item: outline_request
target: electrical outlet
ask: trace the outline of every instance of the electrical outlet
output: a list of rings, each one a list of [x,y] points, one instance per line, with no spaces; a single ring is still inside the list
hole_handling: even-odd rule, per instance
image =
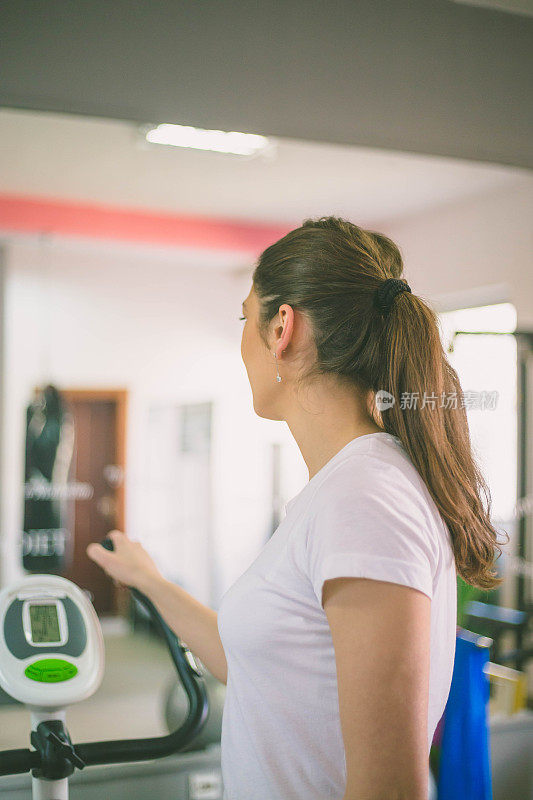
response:
[[[222,800],[222,782],[221,773],[214,771],[203,771],[189,774],[189,800]]]

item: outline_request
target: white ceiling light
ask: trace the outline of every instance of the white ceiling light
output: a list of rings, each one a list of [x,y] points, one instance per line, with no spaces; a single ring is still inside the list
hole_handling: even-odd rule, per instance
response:
[[[188,126],[164,123],[144,129],[146,142],[156,144],[213,151],[246,156],[254,155],[265,151],[271,147],[271,143],[268,138],[260,135],[237,132],[227,132],[219,130],[209,130]]]

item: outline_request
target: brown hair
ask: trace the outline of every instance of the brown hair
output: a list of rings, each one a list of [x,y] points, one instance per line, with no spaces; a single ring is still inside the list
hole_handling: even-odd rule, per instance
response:
[[[419,296],[403,291],[393,300],[389,312],[381,312],[375,303],[376,291],[387,278],[401,278],[403,268],[399,248],[385,235],[364,229],[341,218],[331,216],[308,220],[263,251],[257,262],[253,275],[253,285],[260,304],[259,331],[266,345],[269,325],[285,302],[308,317],[313,332],[316,358],[301,380],[331,374],[373,397],[378,390],[384,390],[395,397],[395,403],[380,414],[374,403],[372,410],[375,421],[386,431],[399,438],[426,485],[450,532],[458,574],[468,583],[481,589],[493,589],[502,582],[493,569],[498,536],[490,520],[490,493],[472,452],[467,418],[458,377],[443,352],[437,315]],[[411,407],[400,401],[404,393],[428,402]]]

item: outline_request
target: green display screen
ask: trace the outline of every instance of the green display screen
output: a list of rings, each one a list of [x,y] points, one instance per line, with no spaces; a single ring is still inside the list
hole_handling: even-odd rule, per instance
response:
[[[33,643],[38,643],[59,642],[61,638],[60,633],[58,614],[57,608],[55,604],[49,605],[37,604],[29,606],[29,610],[31,629],[31,635]]]

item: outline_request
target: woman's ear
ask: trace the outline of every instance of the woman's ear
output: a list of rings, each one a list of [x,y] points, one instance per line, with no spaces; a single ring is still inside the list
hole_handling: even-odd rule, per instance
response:
[[[287,304],[282,304],[279,309],[278,316],[276,319],[274,326],[275,345],[272,349],[280,359],[282,353],[288,346],[292,337],[294,325],[294,312],[291,306]]]

